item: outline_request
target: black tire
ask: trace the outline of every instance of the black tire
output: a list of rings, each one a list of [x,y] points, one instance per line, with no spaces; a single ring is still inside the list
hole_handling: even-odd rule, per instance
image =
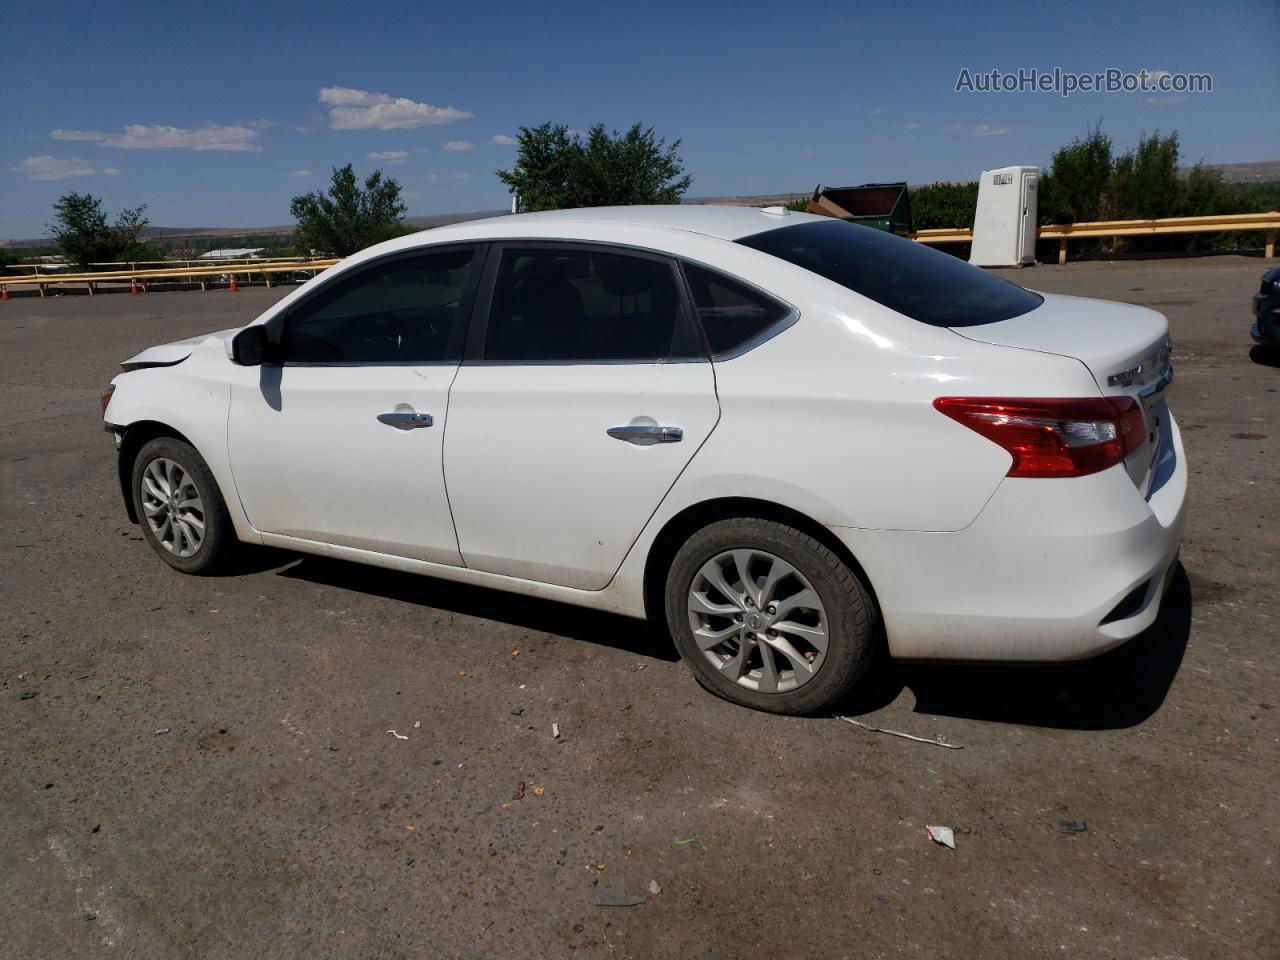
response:
[[[176,570],[190,575],[211,575],[225,568],[232,558],[238,541],[221,492],[206,462],[190,444],[173,437],[160,437],[143,444],[134,460],[131,473],[131,490],[135,509],[144,537],[158,556]],[[165,458],[178,464],[191,479],[204,506],[204,535],[198,549],[190,556],[182,557],[162,544],[148,522],[144,506],[142,486],[144,473],[148,465],[159,458]]]
[[[840,557],[813,537],[783,523],[755,518],[734,518],[713,523],[694,533],[677,553],[668,572],[665,594],[665,610],[668,626],[678,650],[701,685],[722,698],[747,707],[778,714],[807,715],[829,710],[850,692],[867,669],[875,654],[878,617],[874,602],[858,577]],[[723,552],[741,549],[765,551],[793,566],[816,591],[827,614],[827,652],[811,678],[790,691],[769,693],[747,688],[717,669],[697,645],[688,609],[689,593],[701,568]]]

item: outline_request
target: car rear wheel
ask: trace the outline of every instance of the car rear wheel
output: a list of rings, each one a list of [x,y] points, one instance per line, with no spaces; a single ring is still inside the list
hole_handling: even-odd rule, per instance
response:
[[[679,650],[701,685],[727,700],[765,711],[787,714],[809,714],[830,708],[852,689],[873,658],[876,606],[857,576],[835,553],[813,537],[779,522],[754,518],[722,520],[697,531],[677,553],[668,575],[665,597],[666,619]]]
[[[132,490],[135,508],[144,536],[155,552],[173,568],[188,574],[202,575],[214,573],[228,562],[236,544],[236,537],[222,495],[206,463],[196,450],[184,441],[171,437],[160,437],[147,442],[139,451],[132,468]]]

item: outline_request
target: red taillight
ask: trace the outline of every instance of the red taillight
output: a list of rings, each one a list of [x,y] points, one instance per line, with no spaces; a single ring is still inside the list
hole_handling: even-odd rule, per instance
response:
[[[104,415],[109,404],[115,389],[115,385],[111,384],[101,393],[100,400],[102,414]]]
[[[1007,450],[1013,458],[1008,477],[1074,477],[1098,472],[1121,462],[1144,441],[1145,425],[1140,405],[1131,397],[1069,399],[944,397],[933,401],[936,409]]]

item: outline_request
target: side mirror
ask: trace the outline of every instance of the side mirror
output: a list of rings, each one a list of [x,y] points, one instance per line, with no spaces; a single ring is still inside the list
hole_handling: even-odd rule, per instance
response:
[[[247,366],[258,366],[266,362],[270,351],[270,344],[266,327],[260,324],[254,324],[243,329],[232,338],[232,359],[237,364]]]

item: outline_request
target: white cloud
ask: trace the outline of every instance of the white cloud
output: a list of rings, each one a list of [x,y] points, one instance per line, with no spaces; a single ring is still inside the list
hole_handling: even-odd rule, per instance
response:
[[[56,129],[51,132],[51,137],[56,140],[67,141],[100,141],[106,139],[107,134],[93,131],[80,131],[72,130]]]
[[[368,152],[367,159],[378,161],[383,161],[389,164],[402,164],[408,156],[408,151],[402,150],[396,150],[392,151]]]
[[[943,132],[950,133],[957,132],[964,129],[965,125],[961,123],[955,123],[944,128]]]
[[[1183,102],[1188,98],[1184,95],[1172,95],[1168,96],[1147,97],[1145,103],[1160,106],[1172,105]]]
[[[63,141],[88,141],[115,148],[140,150],[153,149],[187,149],[199,151],[259,151],[263,148],[256,143],[257,130],[249,126],[208,124],[202,127],[192,129],[161,125],[130,124],[118,133],[57,129],[50,132],[53,139]]]
[[[25,173],[31,181],[47,181],[95,175],[111,176],[120,175],[120,170],[110,167],[98,169],[78,158],[60,158],[49,155],[28,156],[20,165],[11,168],[14,172]]]
[[[902,125],[903,129],[912,130],[916,130],[921,128],[921,124],[918,122],[910,122]]]
[[[881,116],[886,112],[884,108],[874,108],[872,109],[868,109],[865,113],[869,116]]]
[[[329,122],[332,129],[409,129],[431,124],[445,124],[472,117],[471,113],[451,107],[439,107],[402,97],[397,98],[384,94],[343,87],[326,87],[319,90],[318,100],[329,107]]]
[[[466,151],[474,149],[474,144],[468,141],[454,140],[446,143],[444,149],[447,151]]]
[[[504,145],[513,145],[517,143],[516,138],[503,134],[495,134],[489,142],[493,144]]]
[[[295,177],[309,177],[313,176],[313,172],[308,169],[300,169],[289,172],[286,176]]]
[[[978,124],[972,128],[972,135],[975,137],[987,137],[1004,135],[1009,133],[1010,129],[1006,127],[998,127],[988,124]]]

